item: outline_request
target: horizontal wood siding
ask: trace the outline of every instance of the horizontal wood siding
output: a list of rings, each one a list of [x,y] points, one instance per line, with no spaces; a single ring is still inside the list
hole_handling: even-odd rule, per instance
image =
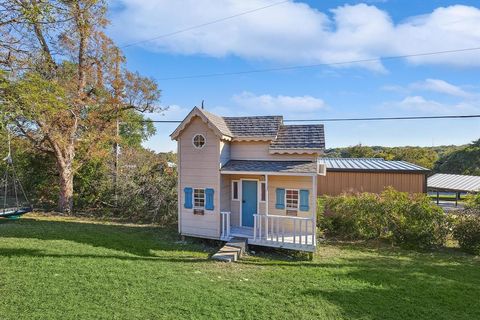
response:
[[[313,188],[313,178],[304,176],[268,176],[268,187],[269,195],[268,199],[269,215],[277,215],[286,216],[286,209],[276,209],[276,188],[291,189],[304,189],[309,191],[309,211],[301,211],[298,208],[297,215],[299,217],[303,217],[308,218],[313,216],[314,206],[314,202],[316,198],[312,192]],[[289,220],[284,222],[286,232],[293,232],[293,221]],[[297,228],[299,227],[299,224],[296,224]]]
[[[196,235],[200,237],[217,238],[220,236],[220,210],[221,206],[220,202],[221,194],[226,191],[220,188],[220,176],[219,172],[220,150],[220,141],[210,128],[208,128],[200,118],[195,117],[179,137],[178,142],[180,170],[179,179],[179,194],[178,198],[179,202],[180,215],[179,220],[181,224],[180,229],[182,234]],[[193,215],[193,209],[184,208],[184,187],[201,188],[210,188],[214,189],[214,210],[205,210],[205,215]],[[197,134],[202,134],[206,139],[206,143],[204,147],[200,149],[195,148],[192,143],[192,139]],[[223,202],[222,206],[226,206]]]
[[[294,159],[299,160],[311,160],[316,159],[317,155],[301,154],[269,154],[269,148],[270,142],[266,141],[238,141],[230,143],[230,155],[231,159],[238,160],[290,160]]]
[[[268,196],[269,208],[269,214],[276,215],[286,215],[286,210],[280,210],[275,208],[276,198],[276,188],[295,189],[304,189],[309,190],[310,199],[309,207],[310,211],[302,211],[298,210],[298,217],[311,217],[313,213],[313,207],[315,199],[313,195],[312,177],[298,176],[269,176]],[[228,198],[230,202],[231,222],[232,226],[240,227],[241,200],[231,200],[231,193],[229,193]],[[223,182],[229,180],[229,185],[231,185],[231,181],[235,180],[239,181],[242,179],[258,179],[259,183],[266,180],[263,175],[223,175],[222,180]],[[259,202],[259,214],[266,214],[266,202]],[[289,221],[285,230],[288,231],[292,229]],[[241,184],[239,184],[239,197],[241,197]]]
[[[230,212],[231,210],[231,200],[230,202],[231,194],[231,185],[229,177],[224,175],[221,175],[221,183],[220,204],[220,208],[222,212]]]
[[[299,217],[311,217],[313,214],[313,208],[315,196],[313,194],[312,177],[302,176],[268,176],[269,205],[268,203],[269,210],[269,214],[276,215],[286,215],[286,209],[275,209],[276,199],[276,188],[291,189],[304,189],[309,191],[309,211],[300,211],[299,209],[297,213]]]
[[[353,193],[364,192],[381,193],[385,188],[390,186],[399,191],[413,193],[424,193],[426,174],[408,173],[396,173],[382,172],[378,173],[366,172],[327,172],[326,176],[318,176],[318,195],[329,195],[333,196],[345,193]]]

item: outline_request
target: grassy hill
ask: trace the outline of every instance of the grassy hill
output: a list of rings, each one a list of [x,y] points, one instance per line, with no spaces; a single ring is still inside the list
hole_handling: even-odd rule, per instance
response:
[[[268,319],[480,319],[480,262],[478,258],[454,251],[421,253],[377,245],[328,243],[320,245],[313,261],[308,261],[278,253],[258,252],[233,265],[211,261],[208,256],[216,250],[214,244],[190,240],[185,243],[179,242],[174,229],[149,226],[121,225],[52,217],[31,216],[17,221],[0,221],[0,319]]]

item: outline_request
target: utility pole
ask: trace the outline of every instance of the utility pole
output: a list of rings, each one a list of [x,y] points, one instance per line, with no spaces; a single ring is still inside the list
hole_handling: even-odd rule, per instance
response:
[[[119,146],[120,133],[119,106],[120,93],[120,60],[119,53],[120,52],[116,51],[115,72],[114,92],[115,120],[115,128],[114,157],[114,169],[113,176],[114,198],[114,205],[116,209],[118,206],[118,185],[119,163],[120,144]]]
[[[117,112],[116,121],[116,134],[114,150],[115,154],[114,167],[114,176],[113,180],[114,186],[114,203],[116,209],[118,206],[118,180],[119,164],[119,160],[120,146],[118,141],[119,137],[119,126],[118,111],[118,107],[116,107],[116,114]]]

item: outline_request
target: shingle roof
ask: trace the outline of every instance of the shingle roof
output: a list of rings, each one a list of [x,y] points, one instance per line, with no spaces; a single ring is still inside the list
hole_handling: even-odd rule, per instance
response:
[[[222,117],[214,114],[202,109],[195,107],[171,135],[172,139],[176,139],[195,116],[200,117],[216,134],[222,138],[230,139],[263,140],[271,141],[270,150],[277,152],[299,152],[298,150],[308,150],[308,152],[314,152],[325,147],[324,129],[323,125],[283,125],[283,116],[263,116],[241,117]]]
[[[276,138],[271,144],[270,149],[321,149],[325,148],[324,127],[323,125],[281,125]]]
[[[223,117],[214,114],[202,109],[198,109],[207,117],[208,120],[222,132],[222,134],[232,137],[234,135],[225,121]]]
[[[249,160],[229,160],[221,169],[222,172],[269,172],[292,173],[317,173],[317,165],[315,162],[307,161],[271,161]]]
[[[232,133],[234,137],[266,137],[275,138],[277,134],[279,128],[283,120],[283,116],[254,116],[252,117],[223,117],[226,124]]]
[[[427,179],[427,187],[431,189],[436,189],[456,191],[471,192],[480,192],[480,176],[457,175],[451,174],[441,174],[437,173]]]
[[[387,161],[381,158],[320,158],[318,161],[325,164],[328,171],[372,171],[395,172],[428,172],[428,169],[405,161]]]

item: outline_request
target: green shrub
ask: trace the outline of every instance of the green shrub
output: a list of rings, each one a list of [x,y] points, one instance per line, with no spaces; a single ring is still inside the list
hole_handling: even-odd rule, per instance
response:
[[[469,210],[480,212],[480,193],[476,193],[478,194],[468,194],[465,200],[465,208]]]
[[[441,246],[445,243],[449,229],[449,222],[442,209],[432,203],[426,195],[420,194],[411,195],[391,189],[387,189],[382,194],[383,209],[388,219],[388,230],[390,231],[392,241],[397,244],[409,247],[414,247],[425,248]]]
[[[460,216],[455,225],[453,231],[453,235],[455,239],[459,242],[459,246],[463,251],[478,255],[480,255],[480,215],[468,214]]]
[[[441,245],[445,242],[448,232],[449,223],[447,218],[441,209],[433,204],[425,194],[411,195],[388,188],[380,195],[369,193],[365,193],[325,198],[325,212],[319,220],[319,227],[324,230],[327,235],[339,236],[348,239],[388,239],[397,244],[412,247],[424,248]]]
[[[327,234],[339,236],[348,239],[369,239],[378,238],[382,233],[385,226],[382,222],[385,221],[382,210],[379,205],[379,196],[371,193],[363,193],[355,196],[347,195],[343,195],[336,197],[329,197],[325,198],[325,204],[326,210],[324,218],[320,220],[321,224],[320,227],[326,230]]]

